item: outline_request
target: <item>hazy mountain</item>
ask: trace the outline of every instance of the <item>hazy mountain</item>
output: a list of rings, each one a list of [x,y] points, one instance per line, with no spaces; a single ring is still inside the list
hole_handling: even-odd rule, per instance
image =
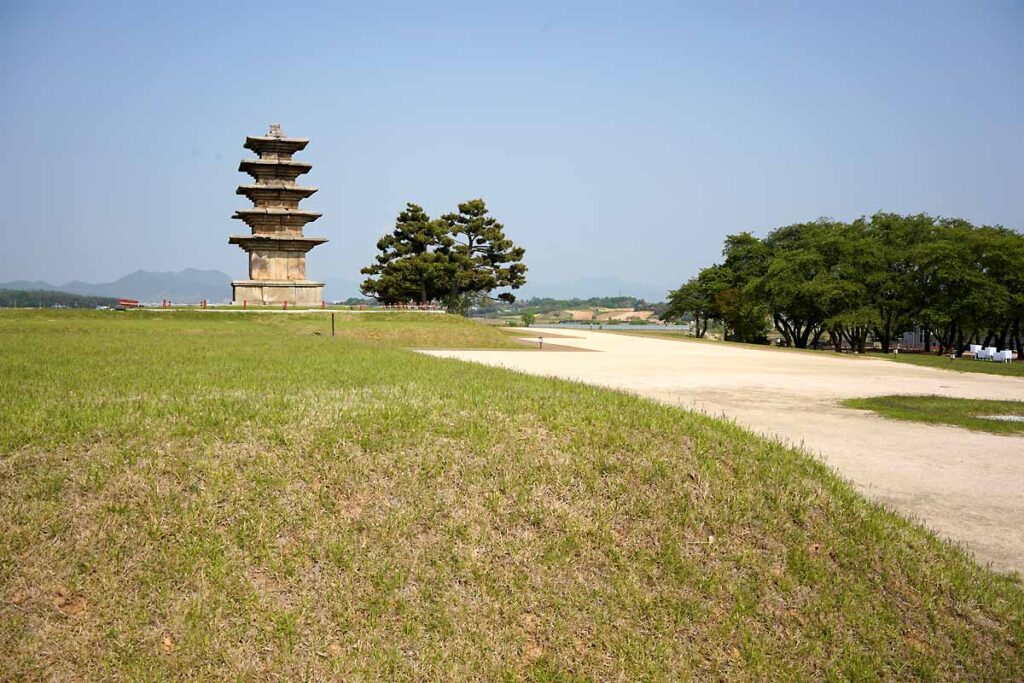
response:
[[[152,272],[139,270],[109,283],[93,283],[74,281],[59,284],[31,281],[18,281],[0,284],[1,289],[40,290],[51,290],[91,296],[129,298],[152,303],[167,299],[177,303],[193,303],[205,299],[213,303],[231,301],[231,277],[221,271],[189,269],[176,272]]]
[[[4,283],[0,283],[0,289],[9,290],[25,291],[46,290],[52,291],[56,289],[52,284],[41,281],[18,280]]]

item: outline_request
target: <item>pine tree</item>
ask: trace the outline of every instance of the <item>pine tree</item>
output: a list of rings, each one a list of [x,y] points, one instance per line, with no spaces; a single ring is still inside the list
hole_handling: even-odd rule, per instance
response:
[[[517,246],[505,236],[503,225],[489,215],[483,199],[475,199],[459,204],[457,213],[446,214],[440,219],[454,243],[447,249],[450,265],[450,277],[447,303],[450,311],[461,312],[462,304],[469,298],[488,294],[495,289],[506,287],[516,289],[525,284],[527,267],[522,262],[526,250]],[[516,297],[508,291],[499,295],[498,299],[511,303]]]
[[[380,252],[376,257],[376,263],[362,269],[362,273],[370,276],[362,283],[361,290],[364,295],[373,296],[383,303],[395,303],[417,300],[423,303],[442,298],[448,293],[450,268],[448,252],[453,240],[446,233],[446,227],[441,221],[432,221],[421,206],[407,202],[406,209],[398,215],[394,231],[378,240],[377,247]]]

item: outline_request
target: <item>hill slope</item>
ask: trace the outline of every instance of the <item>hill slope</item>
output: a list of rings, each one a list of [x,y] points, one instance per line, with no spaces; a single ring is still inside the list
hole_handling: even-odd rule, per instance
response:
[[[326,337],[323,315],[0,312],[0,462],[5,480],[0,496],[0,668],[13,678],[513,680],[821,680],[924,679],[1019,680],[1024,676],[1024,592],[1015,581],[990,573],[914,524],[871,505],[817,461],[725,423],[614,392],[413,354],[395,347],[452,339],[467,322],[453,318],[337,316],[346,338]],[[472,344],[501,342],[500,331],[465,327]]]

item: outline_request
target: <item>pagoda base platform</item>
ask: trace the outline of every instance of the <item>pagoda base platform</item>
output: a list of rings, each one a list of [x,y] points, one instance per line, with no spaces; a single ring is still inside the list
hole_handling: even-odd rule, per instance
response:
[[[240,280],[232,282],[233,296],[233,303],[251,305],[276,304],[285,304],[303,306],[320,306],[323,301],[323,293],[324,283],[307,280]]]

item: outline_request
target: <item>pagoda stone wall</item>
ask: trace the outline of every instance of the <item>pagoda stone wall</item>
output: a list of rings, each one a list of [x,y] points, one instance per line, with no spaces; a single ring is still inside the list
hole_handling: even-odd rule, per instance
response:
[[[260,250],[254,250],[250,253],[249,276],[251,280],[305,280],[305,254],[293,252],[279,252]]]

